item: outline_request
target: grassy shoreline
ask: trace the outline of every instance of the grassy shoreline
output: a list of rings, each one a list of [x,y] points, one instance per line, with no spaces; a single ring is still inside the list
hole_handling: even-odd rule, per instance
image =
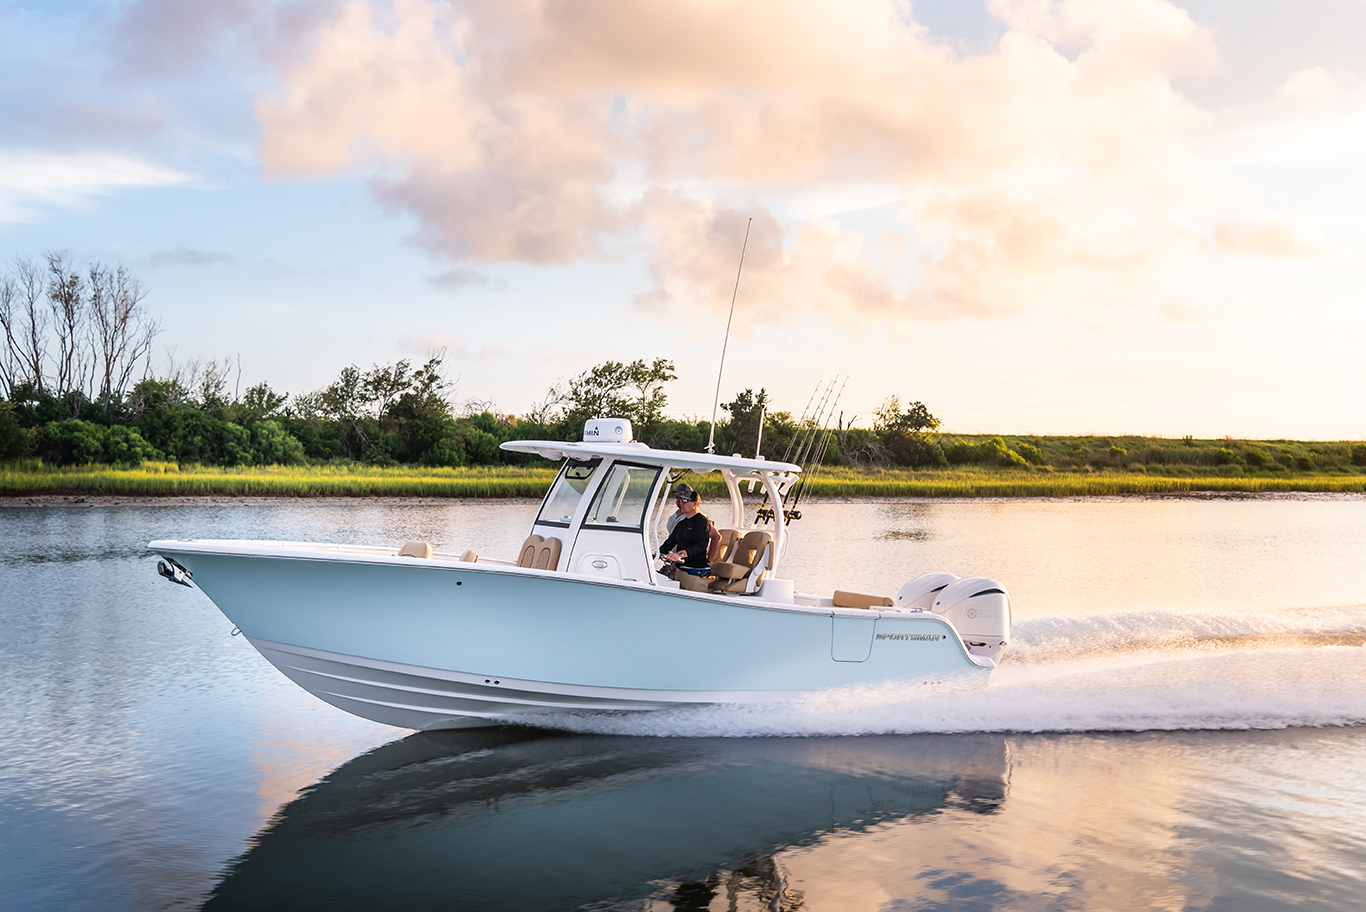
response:
[[[347,466],[226,468],[188,467],[151,463],[137,468],[0,466],[0,499],[57,496],[130,497],[134,498],[205,497],[333,498],[342,497],[467,498],[541,498],[554,477],[554,468],[478,468],[438,469]],[[823,498],[1071,497],[1213,493],[1366,493],[1366,473],[1319,472],[1231,473],[1228,468],[1185,474],[1135,473],[1120,469],[1066,471],[967,467],[941,470],[885,470],[823,469],[810,479],[805,496]],[[704,497],[716,498],[725,490],[715,475],[690,479]]]

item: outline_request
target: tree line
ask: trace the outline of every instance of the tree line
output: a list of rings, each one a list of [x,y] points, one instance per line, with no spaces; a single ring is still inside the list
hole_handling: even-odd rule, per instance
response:
[[[16,258],[0,276],[0,395],[0,460],[39,459],[46,465],[132,465],[150,461],[227,466],[357,463],[374,465],[479,466],[533,464],[538,457],[502,451],[498,444],[513,439],[579,439],[585,419],[610,416],[631,419],[637,439],[655,447],[702,452],[713,429],[707,419],[667,417],[667,387],[677,376],[670,360],[606,361],[554,386],[522,416],[500,413],[490,402],[456,402],[442,351],[418,365],[406,359],[365,369],[350,364],[324,389],[295,395],[277,392],[267,383],[231,390],[232,360],[175,360],[158,375],[152,369],[153,344],[162,327],[145,307],[146,285],[121,264],[92,263],[78,270],[67,253],[49,252],[40,260]],[[944,449],[932,434],[940,424],[919,401],[904,408],[894,395],[876,412],[872,429],[853,428],[831,415],[816,417],[772,410],[766,390],[745,389],[723,405],[728,417],[718,423],[714,439],[719,452],[790,459],[801,442],[809,459],[829,464],[928,466],[948,464]]]

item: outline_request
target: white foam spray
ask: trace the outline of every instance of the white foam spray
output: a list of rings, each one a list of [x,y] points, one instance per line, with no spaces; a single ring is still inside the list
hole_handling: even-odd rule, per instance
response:
[[[791,703],[693,707],[636,714],[559,717],[536,722],[582,732],[659,736],[706,737],[800,736],[980,732],[1051,732],[1255,729],[1366,724],[1366,606],[1270,614],[1186,615],[1156,611],[1129,615],[1039,619],[1017,623],[1009,653],[985,689],[951,692],[888,686],[825,691]]]

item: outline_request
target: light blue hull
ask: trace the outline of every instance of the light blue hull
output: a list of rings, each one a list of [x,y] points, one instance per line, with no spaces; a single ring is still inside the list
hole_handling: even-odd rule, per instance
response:
[[[790,700],[825,689],[893,683],[916,686],[986,682],[991,662],[970,656],[950,622],[925,612],[865,611],[776,604],[745,597],[680,592],[633,581],[608,580],[498,565],[360,555],[338,550],[291,553],[284,545],[246,554],[245,543],[153,542],[154,549],[190,569],[194,582],[273,664],[308,691],[354,714],[405,728],[427,729],[489,724],[551,713],[645,710],[683,704]]]

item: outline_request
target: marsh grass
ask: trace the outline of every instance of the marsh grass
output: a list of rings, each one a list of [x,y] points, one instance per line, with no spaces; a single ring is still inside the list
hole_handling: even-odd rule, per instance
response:
[[[0,497],[57,495],[146,497],[187,496],[262,497],[542,497],[556,472],[549,462],[545,468],[385,468],[350,465],[335,466],[227,468],[148,463],[132,469],[100,466],[53,468],[28,460],[0,468]],[[1099,470],[1003,469],[970,466],[941,470],[878,470],[823,467],[810,481],[805,496],[844,498],[919,497],[1049,497],[1202,492],[1366,492],[1366,474],[1355,472],[1239,471],[1237,466],[1140,466]],[[724,487],[715,474],[688,479],[706,499],[724,498]]]
[[[1021,470],[967,467],[932,471],[823,469],[809,485],[812,496],[847,498],[884,497],[1056,497],[1215,492],[1265,493],[1272,492],[1366,492],[1366,475],[1296,474],[1232,475],[1215,472],[1182,474],[1120,470],[1060,472],[1047,469]]]
[[[532,469],[504,467],[470,468],[385,468],[347,465],[337,466],[221,468],[197,466],[182,467],[166,463],[147,463],[135,468],[113,468],[105,466],[51,468],[29,462],[0,469],[0,496],[75,495],[102,495],[139,497],[194,496],[350,497],[360,496],[501,498],[506,497],[542,497],[555,475],[554,467]]]

